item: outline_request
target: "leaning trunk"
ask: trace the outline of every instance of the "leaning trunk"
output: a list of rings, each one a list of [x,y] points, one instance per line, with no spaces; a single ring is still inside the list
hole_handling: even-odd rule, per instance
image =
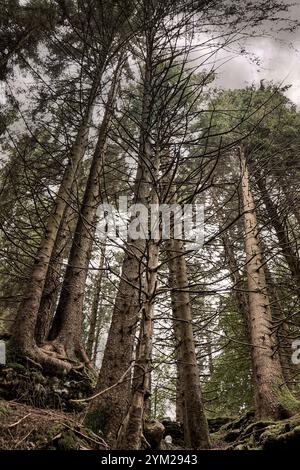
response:
[[[103,120],[99,130],[99,135],[89,175],[80,213],[75,231],[65,276],[57,309],[53,322],[49,337],[52,340],[58,345],[63,348],[64,352],[69,359],[82,361],[86,363],[90,362],[82,343],[83,302],[90,257],[94,240],[96,225],[96,218],[97,210],[101,201],[101,196],[100,185],[107,144],[107,137],[111,121],[115,97],[120,76],[120,64],[115,73],[110,90]]]
[[[244,148],[240,147],[240,153],[242,168],[242,189],[244,210],[246,264],[249,295],[249,312],[250,334],[252,345],[252,365],[254,378],[256,413],[258,419],[278,419],[292,414],[298,406],[298,402],[293,398],[285,383],[275,340],[272,330],[272,318],[263,262],[259,239],[255,205],[251,189],[248,168]]]
[[[76,215],[72,207],[72,203],[66,207],[63,218],[61,222],[59,230],[51,257],[45,283],[43,294],[40,305],[37,320],[35,332],[35,337],[38,345],[42,345],[47,340],[51,326],[52,321],[55,311],[55,307],[58,299],[62,273],[63,261],[67,255],[70,242],[75,227],[73,222]]]
[[[102,73],[98,72],[92,87],[84,117],[82,121],[70,156],[68,165],[65,171],[56,199],[54,206],[51,212],[46,226],[45,235],[40,244],[29,279],[25,297],[18,310],[13,330],[12,343],[16,352],[40,362],[50,362],[54,365],[50,358],[37,348],[34,336],[38,313],[51,257],[54,247],[60,224],[64,213],[67,201],[69,201],[73,183],[77,170],[78,166],[84,155],[88,142],[88,134],[90,121],[94,102],[100,82]]]

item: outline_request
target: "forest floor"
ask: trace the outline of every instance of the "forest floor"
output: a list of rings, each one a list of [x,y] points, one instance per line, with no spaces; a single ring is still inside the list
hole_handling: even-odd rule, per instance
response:
[[[0,450],[105,450],[109,448],[102,438],[85,428],[82,424],[85,412],[70,412],[38,408],[13,401],[0,400]],[[253,413],[249,412],[242,416],[235,419],[225,418],[209,419],[213,449],[217,450],[272,449],[280,450],[300,448],[300,414],[288,419],[279,422],[263,421],[258,422],[254,420]],[[181,442],[183,437],[179,424],[164,420],[165,435],[171,435],[173,444],[169,445],[164,442],[162,448],[177,449],[183,449]]]
[[[83,425],[87,405],[84,398],[92,395],[94,388],[94,378],[82,371],[71,373],[66,377],[60,377],[46,376],[39,367],[30,367],[15,363],[0,367],[0,450],[104,450],[110,448],[99,434],[94,433]],[[254,412],[249,411],[240,416],[208,418],[208,422],[212,443],[212,448],[218,450],[295,449],[300,447],[300,413],[290,418],[276,422],[272,421],[256,421]],[[147,448],[171,450],[184,449],[183,426],[166,418],[160,423],[155,420],[145,422],[143,445]]]
[[[1,400],[0,405],[0,450],[70,450],[74,449],[79,450],[102,450],[107,449],[107,445],[101,438],[85,428],[81,424],[84,416],[82,412],[80,413],[38,408],[13,401],[7,401]]]

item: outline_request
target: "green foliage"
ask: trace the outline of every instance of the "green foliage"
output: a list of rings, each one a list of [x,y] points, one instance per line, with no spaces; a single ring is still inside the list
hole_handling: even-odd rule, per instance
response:
[[[204,113],[199,123],[203,133],[208,139],[211,145],[217,145],[222,138],[223,145],[233,148],[243,139],[249,148],[255,152],[267,152],[271,157],[280,145],[291,154],[295,147],[299,148],[298,131],[300,123],[300,116],[295,106],[284,94],[289,87],[279,87],[271,83],[264,85],[262,81],[260,88],[253,86],[242,89],[222,91],[217,92],[216,96],[210,101],[208,113]],[[276,153],[276,159],[280,158],[280,154]]]
[[[220,415],[233,415],[253,408],[250,356],[250,349],[247,342],[244,322],[240,315],[234,308],[230,298],[228,298],[226,308],[221,315],[219,321],[219,328],[222,334],[219,341],[219,347],[223,349],[213,360],[213,373],[204,387],[204,395],[207,402],[207,406],[208,414],[213,416]]]
[[[174,378],[176,374],[175,369],[168,364],[163,364],[162,362],[164,358],[162,354],[157,353],[155,356],[154,361],[159,363],[159,367],[154,369],[151,378],[151,405],[150,418],[161,420],[167,416],[170,416],[174,410],[172,405],[175,401],[176,391],[175,382]]]

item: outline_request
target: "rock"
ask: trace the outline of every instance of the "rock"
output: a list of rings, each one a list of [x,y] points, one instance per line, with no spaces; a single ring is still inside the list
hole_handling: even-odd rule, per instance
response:
[[[273,424],[273,426],[269,426],[260,437],[259,442],[263,450],[298,450],[300,446],[300,417],[298,420],[293,422],[281,423]]]
[[[212,436],[214,445],[218,446],[227,450],[295,450],[299,448],[300,444],[300,414],[297,414],[290,418],[276,422],[268,420],[255,421],[253,414],[248,414],[220,428],[220,430]],[[225,447],[224,443],[231,444]]]
[[[218,431],[223,426],[231,422],[232,422],[232,418],[226,417],[218,417],[216,418],[208,418],[208,424],[210,433],[214,433]]]
[[[82,404],[78,407],[74,400],[90,396],[94,390],[93,378],[84,370],[79,373],[78,371],[71,371],[67,376],[63,377],[50,376],[38,368],[30,367],[25,367],[23,364],[11,363],[4,367],[0,367],[0,398],[8,400],[18,400],[26,404],[34,406],[56,408],[66,410],[82,409],[84,405]]]
[[[230,443],[236,441],[240,436],[240,431],[238,430],[232,430],[225,434],[224,439],[225,442]]]
[[[224,430],[222,431],[229,430],[242,429],[244,428],[253,422],[255,417],[255,413],[254,411],[250,411],[245,414],[235,419],[230,420],[228,423],[223,426],[221,426],[220,430]]]
[[[165,428],[163,424],[156,420],[152,420],[150,421],[146,421],[144,427],[144,435],[147,441],[150,445],[152,450],[153,449],[160,449],[162,439],[163,439],[165,431]]]
[[[172,445],[180,447],[184,447],[184,434],[183,427],[181,423],[174,421],[169,420],[171,419],[167,419],[162,421],[163,426],[164,424],[165,430],[165,436],[171,436],[172,440]]]

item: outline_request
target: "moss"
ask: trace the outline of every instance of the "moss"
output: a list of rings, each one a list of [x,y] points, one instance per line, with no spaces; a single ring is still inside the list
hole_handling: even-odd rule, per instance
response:
[[[300,401],[297,400],[291,393],[287,386],[285,386],[280,389],[278,404],[279,419],[283,419],[287,418],[300,411]]]
[[[22,370],[26,370],[26,367],[23,365],[19,363],[11,362],[6,364],[6,368],[10,368],[12,369],[21,371]]]
[[[62,431],[63,427],[63,424],[55,424],[47,430],[47,439],[49,439],[51,440]]]
[[[3,402],[0,402],[0,416],[3,416],[9,413],[10,412],[10,408],[9,405]]]
[[[220,439],[224,436],[224,432],[223,432],[220,430],[213,433],[210,433],[210,438],[211,436],[212,441],[216,441]]]
[[[252,436],[256,439],[261,435],[268,426],[271,426],[275,424],[274,421],[265,421],[261,420],[263,421],[257,421],[248,425],[244,430],[242,434],[243,437]]]
[[[79,443],[75,435],[72,431],[67,431],[65,432],[64,432],[62,437],[57,441],[57,449],[60,450],[64,451],[69,450],[78,450],[79,446]]]
[[[235,449],[236,450],[248,450],[248,449],[247,445],[243,444],[240,444],[236,446]]]
[[[99,434],[100,433],[104,430],[109,418],[109,415],[101,411],[95,410],[96,411],[89,412],[86,417],[84,423],[86,427],[92,430],[95,434]]]
[[[43,375],[41,372],[33,370],[31,373],[31,375],[35,382],[41,383],[45,383],[47,380]]]
[[[280,426],[274,426],[274,429],[270,429],[265,432],[261,437],[261,442],[263,449],[268,450],[274,449],[279,450],[284,450],[291,449],[298,450],[300,445],[300,424],[293,429],[285,432],[286,427],[282,425]]]
[[[219,431],[212,434],[213,447],[220,448],[226,448],[226,450],[253,450],[276,449],[295,449],[300,447],[300,412],[286,419],[279,421],[264,420],[251,422],[251,415],[248,420],[243,417],[231,423],[222,427]],[[235,429],[238,422],[240,426],[240,429]],[[297,400],[292,400],[292,404],[295,401]]]
[[[90,368],[89,367],[85,367],[84,372],[88,380],[89,384],[93,389],[95,388],[97,384],[98,376],[96,372]]]

